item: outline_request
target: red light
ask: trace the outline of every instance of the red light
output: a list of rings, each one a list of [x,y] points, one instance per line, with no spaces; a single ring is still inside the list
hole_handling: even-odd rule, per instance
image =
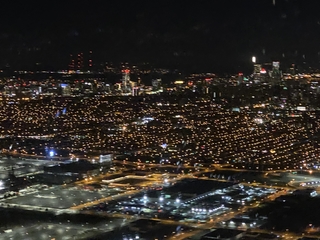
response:
[[[237,75],[242,76],[243,76],[243,72],[242,74],[241,72]]]
[[[265,69],[263,67],[260,72],[262,74],[266,74],[267,73]]]

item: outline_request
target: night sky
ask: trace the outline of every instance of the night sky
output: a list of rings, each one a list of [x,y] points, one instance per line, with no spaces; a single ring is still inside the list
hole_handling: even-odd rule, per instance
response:
[[[67,69],[70,53],[87,52],[92,49],[94,64],[110,61],[114,62],[127,61],[134,63],[148,62],[155,66],[187,69],[191,71],[232,72],[249,70],[251,56],[255,54],[260,62],[279,60],[284,66],[294,63],[300,65],[318,67],[320,58],[320,0],[275,0],[275,6],[272,0],[252,0],[164,1],[98,1],[36,1],[16,1],[12,0],[2,4],[0,11],[0,68],[8,64],[13,68],[32,69],[36,67],[42,69]],[[37,62],[42,64],[36,66]]]

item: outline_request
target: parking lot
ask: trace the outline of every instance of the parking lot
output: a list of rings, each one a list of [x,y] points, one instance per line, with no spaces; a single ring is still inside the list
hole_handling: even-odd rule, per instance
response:
[[[106,222],[100,222],[102,223],[92,225],[88,224],[58,223],[44,223],[13,227],[15,228],[5,230],[4,232],[0,234],[0,239],[21,240],[21,239],[28,240],[32,240],[36,239],[40,240],[45,239],[55,239],[60,240],[75,239],[79,239],[80,236],[87,237],[92,237],[112,230],[117,226],[121,225],[122,221],[121,219],[113,219]]]
[[[99,190],[90,190],[80,189],[76,187],[67,188],[60,186],[56,186],[48,189],[40,190],[36,192],[23,196],[18,196],[14,198],[3,200],[2,204],[3,203],[10,204],[24,205],[24,206],[48,208],[65,209],[81,204],[110,196],[115,195],[120,192],[112,188],[107,190],[106,188]]]
[[[117,229],[117,230],[98,235],[93,238],[94,239],[100,240],[110,239],[114,240],[133,239],[167,239],[174,236],[177,236],[182,233],[186,233],[191,231],[194,229],[187,227],[181,227],[180,225],[166,224],[156,221],[144,219],[140,219],[127,225]]]

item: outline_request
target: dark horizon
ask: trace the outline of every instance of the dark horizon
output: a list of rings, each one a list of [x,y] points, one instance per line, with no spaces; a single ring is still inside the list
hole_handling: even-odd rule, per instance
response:
[[[6,2],[1,9],[0,19],[2,23],[0,29],[0,67],[2,68],[8,64],[15,69],[67,69],[70,54],[85,53],[92,49],[94,64],[111,61],[115,62],[126,61],[135,63],[148,62],[152,65],[196,71],[228,72],[245,71],[251,70],[251,56],[255,55],[259,62],[281,61],[281,67],[287,67],[291,62],[303,66],[318,67],[320,58],[320,45],[316,42],[320,35],[320,19],[317,15],[317,10],[320,6],[319,1],[285,0],[276,0],[274,5],[272,0],[263,0],[259,1],[249,0],[240,1],[230,0],[228,1],[204,1],[188,3],[182,1],[153,3],[146,1],[133,2],[121,1],[114,2],[110,1],[71,1],[61,4],[34,3],[18,1]]]

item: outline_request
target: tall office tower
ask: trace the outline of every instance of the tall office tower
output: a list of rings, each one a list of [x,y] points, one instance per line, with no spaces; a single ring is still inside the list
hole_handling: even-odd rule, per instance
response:
[[[280,62],[272,62],[272,71],[275,72],[279,72],[280,70]]]
[[[152,82],[152,86],[154,90],[158,90],[161,86],[161,79],[153,79]]]
[[[295,75],[297,72],[297,68],[296,64],[291,64],[290,69],[289,67],[289,72],[291,75]]]
[[[260,73],[262,68],[261,64],[254,64],[254,74],[259,74]]]
[[[77,56],[77,70],[79,71],[83,70],[83,53],[79,53]]]
[[[70,60],[69,64],[68,68],[69,66],[69,71],[74,71],[75,69],[75,62],[72,54],[70,54]]]
[[[123,70],[122,73],[123,73],[122,80],[122,88],[124,92],[130,92],[130,70],[126,69],[127,70]]]
[[[80,70],[81,66],[81,56],[79,53],[77,56],[77,69],[75,70]]]
[[[91,71],[92,71],[93,64],[92,57],[92,51],[89,51],[88,64],[88,70]]]
[[[139,87],[136,87],[136,86],[132,88],[132,96],[138,96],[139,94]]]
[[[275,62],[272,62],[272,69],[270,69],[269,73],[269,77],[268,79],[269,83],[274,84],[272,85],[279,84],[281,82],[282,74],[282,72],[280,70],[280,62],[276,61],[278,62],[273,61]]]
[[[254,64],[253,79],[255,84],[256,83],[260,83],[262,81],[261,77],[261,73],[263,69],[262,70],[262,65],[260,64]]]
[[[272,62],[272,77],[281,77],[280,64],[280,62]]]
[[[237,81],[237,85],[241,85],[244,81],[244,78],[243,73],[239,73],[238,76]]]

